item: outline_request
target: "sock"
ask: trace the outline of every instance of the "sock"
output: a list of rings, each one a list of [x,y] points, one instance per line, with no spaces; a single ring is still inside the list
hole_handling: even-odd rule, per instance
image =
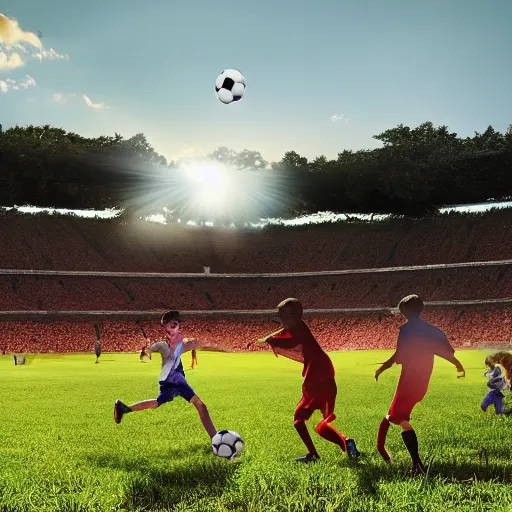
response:
[[[415,431],[413,429],[402,432],[402,438],[405,445],[412,459],[413,465],[419,465],[423,468],[423,465],[420,459],[418,451],[418,442],[417,437]]]
[[[321,421],[317,426],[315,430],[321,437],[333,443],[338,445],[343,451],[346,451],[346,442],[347,438],[344,436],[337,430],[328,423]]]
[[[296,420],[294,423],[294,427],[308,450],[308,454],[319,456],[315,448],[312,440],[306,425],[304,421],[300,420]]]
[[[390,457],[385,447],[385,443],[390,424],[389,420],[385,417],[381,422],[378,433],[377,448],[379,452],[385,461],[388,462],[390,461]]]

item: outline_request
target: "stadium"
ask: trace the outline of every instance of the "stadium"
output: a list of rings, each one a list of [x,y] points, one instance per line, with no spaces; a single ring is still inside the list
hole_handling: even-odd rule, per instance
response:
[[[425,318],[444,330],[468,370],[467,387],[458,386],[446,363],[436,363],[433,388],[413,418],[419,422],[445,415],[458,441],[441,429],[432,438],[419,428],[423,448],[430,458],[429,479],[421,480],[438,504],[443,489],[466,494],[468,478],[509,482],[509,452],[497,449],[511,427],[477,417],[483,387],[480,376],[483,359],[492,351],[512,346],[512,251],[508,240],[512,229],[510,209],[474,214],[446,214],[423,220],[392,219],[379,223],[358,222],[247,231],[158,225],[139,220],[139,229],[128,230],[125,219],[83,219],[79,217],[8,212],[1,215],[0,232],[9,243],[2,246],[0,342],[6,424],[12,458],[4,475],[4,510],[101,510],[110,505],[125,510],[266,510],[276,504],[289,510],[318,510],[318,497],[326,493],[333,510],[356,506],[346,487],[352,485],[367,511],[379,506],[382,488],[405,486],[405,493],[417,493],[417,482],[407,479],[407,464],[395,432],[388,442],[395,456],[393,469],[384,469],[374,449],[377,425],[392,395],[395,378],[389,378],[377,389],[371,375],[394,346],[402,319],[395,308],[402,296],[415,292],[426,299]],[[299,297],[304,303],[306,321],[334,362],[341,395],[337,421],[355,437],[364,456],[357,470],[320,440],[323,462],[307,475],[291,470],[287,454],[300,450],[288,417],[297,399],[297,363],[273,357],[266,347],[247,344],[277,327],[276,303],[288,296]],[[154,396],[157,361],[140,365],[138,353],[147,340],[161,339],[160,316],[165,310],[179,308],[184,318],[183,330],[189,335],[229,351],[228,355],[199,352],[199,365],[191,372],[184,354],[187,377],[207,403],[215,422],[240,432],[248,446],[236,465],[213,461],[200,427],[184,401],[115,426],[111,404],[120,392],[131,399]],[[301,482],[285,504],[267,492],[287,488]],[[96,332],[101,342],[100,365],[93,365]],[[311,480],[333,471],[338,475],[330,483]],[[170,434],[153,443],[150,438],[163,426]],[[477,431],[468,438],[463,429],[469,420]],[[457,400],[443,407],[445,393],[455,393]],[[25,501],[23,488],[32,488],[31,506]],[[389,502],[401,507],[404,497],[397,493]],[[185,438],[176,437],[185,422],[189,433]],[[438,443],[447,443],[451,464]],[[25,365],[12,366],[12,353]],[[261,492],[260,505],[250,505]],[[455,448],[464,438],[465,448]],[[268,404],[269,391],[275,403]]]

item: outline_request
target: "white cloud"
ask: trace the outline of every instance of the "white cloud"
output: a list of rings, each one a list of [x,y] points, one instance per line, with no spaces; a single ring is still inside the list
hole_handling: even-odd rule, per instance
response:
[[[33,54],[33,57],[38,59],[41,61],[46,59],[47,60],[69,60],[69,56],[66,54],[60,54],[56,52],[52,47],[48,50],[42,49],[41,51]]]
[[[24,79],[16,80],[8,78],[4,80],[0,80],[0,92],[5,93],[11,90],[25,90],[31,87],[35,87],[37,84],[34,78],[27,74]]]
[[[346,115],[342,114],[340,115],[335,115],[331,116],[331,121],[333,122],[337,122],[341,121],[345,123],[347,123],[351,120],[348,118],[344,116]]]
[[[18,53],[8,54],[0,51],[0,69],[14,69],[23,66],[24,62]]]
[[[45,49],[39,37],[33,33],[23,31],[20,27],[17,20],[9,18],[0,13],[0,69],[12,69],[23,66],[25,63],[19,54],[40,60],[69,60],[69,55],[58,53],[54,48]]]
[[[9,18],[2,14],[0,14],[0,42],[9,45],[20,42],[23,42],[42,50],[43,45],[37,35],[31,32],[25,32],[20,27],[17,20]]]
[[[102,110],[110,107],[103,103],[94,103],[87,95],[83,94],[82,96],[85,102],[88,107],[94,110]]]

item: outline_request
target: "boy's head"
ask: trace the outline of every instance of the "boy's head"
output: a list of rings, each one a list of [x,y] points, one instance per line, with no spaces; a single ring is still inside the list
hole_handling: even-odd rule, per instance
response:
[[[281,322],[284,328],[290,328],[294,326],[301,321],[303,312],[302,304],[298,299],[294,298],[288,298],[279,303],[277,307],[278,311],[278,315]]]
[[[168,311],[162,316],[161,320],[161,324],[165,330],[167,334],[171,336],[175,335],[179,330],[180,325],[182,320],[178,311]]]
[[[422,312],[424,308],[424,303],[418,295],[410,295],[403,298],[399,303],[398,307],[402,315],[407,319],[416,318],[420,317]]]
[[[493,357],[492,356],[488,356],[485,360],[485,363],[489,368],[493,369],[495,365],[495,361]]]

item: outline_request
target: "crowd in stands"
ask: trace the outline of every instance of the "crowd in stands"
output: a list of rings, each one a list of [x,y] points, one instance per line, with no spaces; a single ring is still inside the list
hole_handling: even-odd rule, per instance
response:
[[[160,226],[146,223],[134,228],[121,220],[107,221],[58,217],[0,216],[0,267],[7,269],[65,270],[127,272],[201,272],[206,265],[215,273],[299,272],[403,266],[512,259],[512,213],[504,211],[477,217],[441,217],[426,221],[396,220],[381,224],[329,225],[247,232]],[[294,296],[302,300],[306,309],[380,308],[393,307],[406,294],[418,293],[426,302],[512,298],[512,264],[443,269],[300,277],[221,278],[213,276],[159,278],[42,276],[0,273],[0,311],[162,311],[173,308],[185,311],[273,309],[283,298]],[[92,322],[30,322],[21,317],[15,321],[0,321],[0,348],[4,353],[89,352],[94,348],[95,334]],[[376,312],[356,315],[344,314],[311,317],[310,325],[327,351],[394,347],[401,317]],[[510,305],[429,308],[426,317],[447,332],[455,346],[475,346],[481,344],[506,344],[512,341],[512,315]],[[188,335],[237,351],[245,350],[248,342],[277,329],[272,317],[238,319],[224,316],[204,319],[192,314],[184,329]],[[138,351],[145,341],[135,321],[102,321],[102,351]],[[145,326],[152,340],[162,337],[156,321]]]
[[[307,317],[306,320],[324,348],[329,351],[371,349],[389,349],[395,346],[399,327],[404,321],[400,315],[386,314],[368,314],[364,315],[336,315]],[[0,349],[5,353],[92,352],[96,340],[94,326],[91,322],[20,322],[3,322],[0,334]],[[445,330],[454,347],[472,347],[510,344],[512,340],[512,316],[509,308],[495,306],[449,309],[429,308],[423,317]],[[248,343],[276,330],[278,326],[275,318],[266,316],[259,318],[195,318],[186,320],[181,329],[185,335],[235,351],[246,351]],[[99,324],[103,352],[137,352],[145,342],[140,327],[133,321],[113,322],[105,321]],[[162,339],[162,331],[157,321],[141,323],[150,341]],[[249,350],[269,350],[256,346]]]
[[[488,267],[469,267],[434,270],[340,275],[293,278],[170,278],[166,279],[152,278],[61,277],[53,276],[8,275],[0,276],[0,311],[44,310],[115,311],[150,311],[174,308],[185,310],[247,310],[270,309],[286,296],[302,297],[308,309],[327,309],[395,306],[403,296],[413,292],[421,295],[428,301],[475,300],[497,299],[512,297],[512,264]]]
[[[0,268],[20,269],[73,270],[139,272],[203,272],[203,266],[210,266],[212,272],[230,273],[290,272],[331,270],[510,259],[512,234],[512,210],[501,210],[479,216],[445,215],[432,219],[419,220],[397,219],[379,223],[364,224],[356,223],[315,225],[242,232],[228,229],[193,228],[182,226],[165,226],[143,221],[137,224],[131,224],[122,219],[107,220],[4,213],[0,215],[0,239],[9,242],[2,245]]]

